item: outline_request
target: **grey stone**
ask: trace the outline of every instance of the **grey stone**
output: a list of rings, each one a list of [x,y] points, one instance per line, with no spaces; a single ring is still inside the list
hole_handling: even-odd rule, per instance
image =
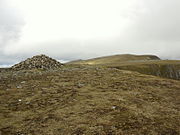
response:
[[[31,57],[33,58],[28,58],[28,59],[17,64],[11,67],[11,69],[16,70],[20,70],[35,69],[56,69],[62,66],[62,64],[54,59],[51,58],[45,55],[38,55],[36,56]]]

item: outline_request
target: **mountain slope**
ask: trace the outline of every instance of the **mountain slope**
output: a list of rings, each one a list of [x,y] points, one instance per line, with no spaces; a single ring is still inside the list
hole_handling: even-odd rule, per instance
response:
[[[137,55],[125,54],[123,55],[118,55],[108,56],[96,58],[87,60],[79,60],[70,62],[67,64],[91,64],[89,65],[105,64],[120,63],[130,61],[140,61],[155,60],[159,60],[161,59],[154,55]]]
[[[110,68],[94,66],[64,66],[59,69],[42,71],[43,70],[28,70],[16,71],[0,72],[0,133],[3,135],[19,134],[58,135],[74,134],[83,135],[81,134],[91,135],[95,134],[102,135],[116,135],[114,134],[123,135],[125,134],[130,135],[142,135],[146,134],[161,135],[179,135],[180,112],[179,105],[180,85],[179,81],[168,79],[163,79],[155,76],[145,75],[135,72],[121,70],[114,68]]]
[[[99,65],[112,68],[116,68],[120,69],[133,71],[137,71],[144,74],[153,75],[168,78],[180,80],[180,61],[176,60],[160,60],[157,56],[151,55],[117,55],[113,56],[110,56],[97,58],[86,60],[76,61],[67,63],[67,64],[78,65],[90,65],[94,66],[95,65]]]

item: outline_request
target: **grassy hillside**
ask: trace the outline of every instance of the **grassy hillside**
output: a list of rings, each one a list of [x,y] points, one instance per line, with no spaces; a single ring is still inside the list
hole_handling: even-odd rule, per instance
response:
[[[30,70],[14,71],[0,72],[0,134],[5,135],[84,135],[151,135],[179,135],[180,119],[179,121],[180,113],[179,103],[180,99],[180,82],[175,80],[161,78],[129,71],[121,70],[114,68],[110,68],[95,66],[89,66],[65,66],[60,69],[54,70]]]
[[[121,64],[113,64],[105,65],[108,67],[122,69],[124,70],[137,71],[140,73],[151,75],[155,75],[156,76],[168,78],[180,80],[180,61],[174,61],[162,60],[160,61],[152,61],[136,62],[128,62]]]
[[[76,61],[68,63],[68,64],[83,65],[99,65],[107,67],[112,67],[120,69],[133,71],[137,71],[144,74],[153,75],[163,77],[180,80],[180,61],[176,60],[160,60],[157,56],[151,55],[116,55],[114,56],[110,56],[92,59],[86,60]]]
[[[79,60],[70,62],[67,64],[87,64],[91,65],[104,64],[119,63],[130,61],[139,61],[154,60],[159,60],[161,59],[156,56],[152,55],[137,55],[125,54],[123,55],[117,55],[102,57],[92,59],[86,60]]]

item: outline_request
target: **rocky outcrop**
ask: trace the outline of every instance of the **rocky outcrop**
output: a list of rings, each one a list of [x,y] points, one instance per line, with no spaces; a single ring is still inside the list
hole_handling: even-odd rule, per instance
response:
[[[173,79],[180,80],[180,64],[144,64],[140,65],[136,65],[120,66],[115,68],[126,70],[136,71],[140,73],[151,75],[153,75],[161,77]]]
[[[169,78],[174,79],[180,80],[180,68],[177,67],[179,66],[168,64],[166,65],[161,65],[157,66],[159,65],[153,65],[157,67],[155,68],[154,69],[152,74],[157,76]],[[153,67],[152,68],[153,70]]]
[[[33,58],[28,58],[28,59],[17,64],[11,67],[11,69],[16,70],[20,70],[35,69],[54,69],[58,68],[62,66],[62,64],[54,59],[51,58],[45,55],[39,55],[35,56],[31,57]]]

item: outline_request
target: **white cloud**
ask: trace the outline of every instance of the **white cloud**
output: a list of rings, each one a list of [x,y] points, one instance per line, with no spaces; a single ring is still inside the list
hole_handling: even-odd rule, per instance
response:
[[[2,49],[2,47],[6,45],[8,42],[13,41],[13,42],[17,40],[20,36],[21,27],[25,24],[24,23],[23,19],[19,16],[18,12],[19,11],[14,8],[13,8],[9,5],[8,5],[7,1],[3,0],[1,0],[0,3],[0,49]]]
[[[28,57],[40,53],[44,53],[57,58],[58,59],[68,60],[94,57],[104,55],[108,55],[120,53],[151,54],[155,54],[165,58],[180,59],[179,49],[180,51],[180,17],[178,14],[180,11],[180,0],[150,0],[103,0],[57,0],[8,0],[11,5],[23,11],[25,22],[26,20],[26,25],[22,30],[19,42],[12,42],[2,47],[4,55],[9,58],[18,55],[16,59]],[[21,18],[10,11],[8,6],[2,8],[7,10],[6,11],[9,15],[2,19],[11,24],[21,24]],[[14,36],[18,37],[22,25],[16,25]],[[0,37],[6,37],[7,41],[12,40],[11,36],[6,36],[2,33],[0,33]],[[10,33],[6,29],[5,32]]]

